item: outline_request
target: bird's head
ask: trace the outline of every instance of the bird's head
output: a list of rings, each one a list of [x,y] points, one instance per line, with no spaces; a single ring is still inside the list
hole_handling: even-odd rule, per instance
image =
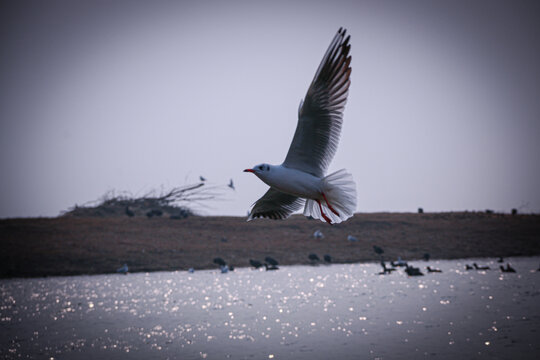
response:
[[[271,170],[272,166],[265,163],[257,165],[250,169],[245,169],[244,172],[249,172],[253,173],[260,178],[265,176],[268,175]]]

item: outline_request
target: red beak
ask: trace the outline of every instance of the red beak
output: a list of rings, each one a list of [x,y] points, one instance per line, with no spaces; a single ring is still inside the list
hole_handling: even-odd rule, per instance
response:
[[[249,172],[254,173],[254,170],[250,169],[246,169],[242,171],[245,172]]]

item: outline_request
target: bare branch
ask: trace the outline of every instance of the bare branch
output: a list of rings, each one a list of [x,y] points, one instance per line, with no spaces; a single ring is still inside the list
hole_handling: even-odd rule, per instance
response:
[[[99,200],[88,203],[82,206],[75,206],[69,209],[62,214],[64,216],[74,216],[78,217],[97,216],[101,217],[118,216],[145,216],[150,217],[167,215],[173,218],[182,218],[195,214],[191,209],[193,205],[206,207],[205,202],[222,199],[223,195],[226,190],[225,185],[221,186],[214,185],[210,186],[204,182],[197,183],[173,188],[166,192],[162,190],[159,195],[153,190],[140,197],[135,197],[127,192],[121,192],[117,194],[114,190],[107,191]]]

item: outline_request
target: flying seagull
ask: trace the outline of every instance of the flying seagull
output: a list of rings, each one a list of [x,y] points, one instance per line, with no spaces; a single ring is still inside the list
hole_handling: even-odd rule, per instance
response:
[[[253,173],[271,187],[254,205],[247,221],[261,217],[273,219],[285,219],[304,205],[303,215],[333,224],[343,222],[353,215],[356,208],[356,186],[351,174],[344,169],[325,176],[328,167],[337,149],[343,120],[343,112],[347,99],[350,82],[351,67],[350,44],[350,36],[346,36],[346,30],[340,28],[325,54],[304,99],[299,106],[297,127],[285,161],[280,165],[271,165],[264,163],[243,171]]]
[[[231,178],[229,183],[228,186],[229,187],[233,190],[235,190],[235,185],[234,187],[233,179]]]

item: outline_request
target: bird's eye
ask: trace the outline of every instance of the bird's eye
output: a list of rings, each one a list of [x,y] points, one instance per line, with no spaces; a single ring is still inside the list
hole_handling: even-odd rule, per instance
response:
[[[263,166],[262,165],[258,167],[260,168],[258,169],[263,170]]]

